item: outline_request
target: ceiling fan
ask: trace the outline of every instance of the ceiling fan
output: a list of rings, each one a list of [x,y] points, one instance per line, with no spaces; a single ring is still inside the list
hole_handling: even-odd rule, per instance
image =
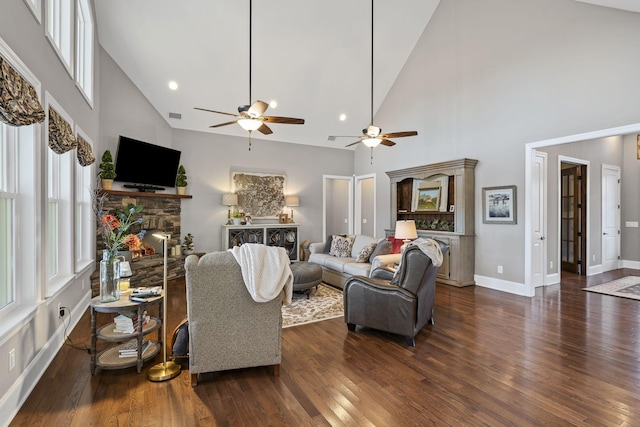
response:
[[[370,111],[370,123],[368,127],[362,130],[363,135],[359,137],[359,140],[345,146],[349,147],[362,142],[366,146],[371,148],[371,162],[373,159],[373,149],[379,145],[392,146],[397,144],[389,139],[403,137],[414,136],[418,135],[417,131],[407,131],[387,133],[383,133],[381,128],[373,125],[373,99],[374,77],[374,48],[373,44],[374,40],[374,0],[371,0],[371,88],[370,92],[371,96]],[[345,137],[356,138],[356,136],[330,136],[329,139],[334,140],[338,137]]]
[[[251,149],[251,133],[256,130],[265,135],[274,133],[266,123],[287,124],[304,124],[304,119],[278,116],[267,116],[263,115],[266,111],[269,105],[262,101],[258,100],[250,105],[240,105],[238,108],[238,114],[231,113],[196,107],[194,109],[235,117],[237,119],[209,126],[212,128],[216,128],[237,123],[245,130],[249,132],[249,152]],[[249,12],[249,98],[251,101],[252,91],[252,26],[252,0],[249,0],[250,5]]]

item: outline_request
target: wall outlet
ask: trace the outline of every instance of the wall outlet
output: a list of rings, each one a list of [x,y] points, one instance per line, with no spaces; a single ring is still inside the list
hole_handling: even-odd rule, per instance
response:
[[[362,221],[364,225],[365,224],[367,223],[367,219],[365,218],[364,217]]]
[[[503,272],[503,266],[499,265],[497,267],[497,273],[502,274]]]
[[[550,261],[550,269],[553,270],[553,261]]]
[[[65,313],[61,303],[58,303],[57,310],[58,315],[58,319],[59,319],[63,318]]]
[[[15,367],[15,348],[14,348],[10,350],[8,354],[9,366],[9,371],[12,371]]]
[[[592,261],[595,262],[596,260],[596,256],[594,255],[596,254],[592,255]]]

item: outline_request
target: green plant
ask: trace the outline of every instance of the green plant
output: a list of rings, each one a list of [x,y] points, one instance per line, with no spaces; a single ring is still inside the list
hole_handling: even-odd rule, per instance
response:
[[[188,185],[186,173],[185,169],[183,165],[180,165],[177,172],[176,182],[176,186],[179,187],[185,187]]]
[[[194,243],[193,242],[193,236],[191,233],[187,233],[184,238],[182,247],[183,246],[185,248],[189,248],[193,247]]]
[[[238,211],[233,211],[231,215],[232,218],[243,218],[244,216],[244,214],[243,213]]]
[[[112,156],[109,150],[106,150],[102,156],[102,161],[99,166],[100,171],[97,175],[102,179],[115,179],[116,175]]]

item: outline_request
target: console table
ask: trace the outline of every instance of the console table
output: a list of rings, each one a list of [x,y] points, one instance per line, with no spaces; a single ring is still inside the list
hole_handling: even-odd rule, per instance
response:
[[[254,224],[250,225],[222,225],[222,247],[227,249],[247,243],[258,243],[273,246],[284,247],[291,261],[297,261],[299,258],[299,225],[295,224]]]

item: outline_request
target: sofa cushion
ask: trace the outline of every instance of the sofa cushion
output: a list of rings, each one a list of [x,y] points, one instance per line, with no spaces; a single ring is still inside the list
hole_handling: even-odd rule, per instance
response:
[[[319,265],[324,266],[327,259],[331,259],[336,258],[329,255],[330,254],[318,253],[311,253],[308,261]]]
[[[369,262],[369,259],[371,255],[374,251],[377,245],[376,243],[371,243],[369,244],[364,246],[356,258],[356,263],[365,263]]]
[[[351,275],[359,275],[367,277],[369,276],[371,268],[371,263],[360,263],[352,262],[350,263],[344,264],[344,273]]]
[[[370,261],[371,261],[377,256],[382,255],[386,255],[390,253],[392,248],[392,243],[386,240],[381,240],[377,245],[370,257]]]
[[[378,243],[379,239],[364,235],[355,235],[355,240],[354,240],[350,256],[353,258],[357,258],[361,250],[367,245],[373,243]]]
[[[339,257],[331,257],[325,260],[324,267],[343,273],[345,265],[352,263],[355,261],[353,258]]]
[[[352,257],[352,247],[355,240],[351,237],[344,237],[337,235],[333,235],[332,238],[331,249],[329,253],[331,256],[340,257]]]

